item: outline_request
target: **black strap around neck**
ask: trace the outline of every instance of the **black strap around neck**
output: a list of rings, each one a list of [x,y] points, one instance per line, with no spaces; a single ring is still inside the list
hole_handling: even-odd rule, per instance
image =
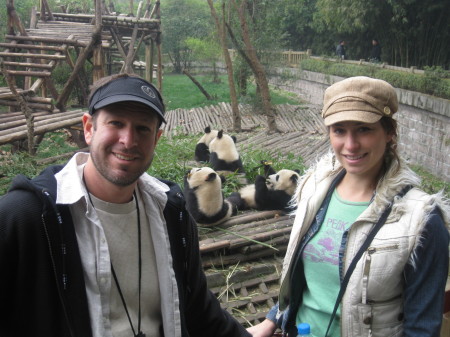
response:
[[[133,337],[145,337],[145,334],[141,330],[141,289],[142,267],[141,244],[141,236],[140,213],[139,204],[136,192],[134,190],[133,194],[135,201],[136,205],[137,217],[138,239],[138,304],[138,333],[136,334],[123,294],[121,290],[119,282],[112,263],[111,261],[111,271],[124,307],[126,313],[133,333]],[[89,191],[85,181],[84,174],[82,178],[86,189],[89,200],[93,208],[96,208],[93,202]]]
[[[124,297],[117,277],[113,265],[111,261],[111,266],[112,274],[124,307],[126,313],[133,333],[133,336],[138,337],[145,337],[145,334],[141,330],[141,289],[142,267],[141,244],[141,237],[140,214],[139,205],[136,193],[134,192],[134,196],[136,204],[137,217],[138,235],[138,325],[137,329],[138,331],[137,335],[131,320],[131,319],[126,302]]]
[[[351,262],[347,271],[343,279],[335,304],[326,332],[325,337],[327,337],[338,308],[342,299],[349,281],[350,277],[354,270],[358,262],[363,254],[367,249],[372,241],[379,230],[384,224],[386,220],[392,209],[393,201],[392,201],[383,212],[378,221],[375,225],[358,251]],[[410,185],[406,185],[395,197],[403,197],[413,187]]]

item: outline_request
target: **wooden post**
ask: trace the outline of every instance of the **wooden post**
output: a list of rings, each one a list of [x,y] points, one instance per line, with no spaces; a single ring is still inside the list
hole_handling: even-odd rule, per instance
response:
[[[135,1],[131,0],[129,2],[129,12],[130,16],[133,16],[133,6],[134,8],[133,2]]]
[[[41,0],[41,12],[44,8],[44,13],[46,12],[50,21],[54,21],[53,13],[52,12],[48,4],[47,0]],[[42,20],[42,16],[41,14],[41,18]],[[47,19],[43,20],[46,21],[46,20]]]
[[[94,46],[93,53],[93,82],[105,76],[104,63],[104,59],[103,50],[101,42]],[[95,22],[96,30],[100,30],[101,35],[102,23],[102,0],[96,0],[95,5]]]
[[[21,21],[15,9],[14,4],[14,0],[6,0],[8,1],[6,7],[7,7],[8,19],[8,35],[16,35],[14,29],[15,26],[19,31],[22,36],[26,36],[28,35],[26,32],[25,28],[21,22]]]
[[[149,41],[151,42],[147,41],[145,43],[145,79],[150,82],[152,83],[153,81],[153,40]]]
[[[30,22],[30,28],[32,29],[36,29],[38,20],[37,19],[37,11],[35,6],[32,7]]]
[[[141,16],[141,14],[143,6],[143,2],[141,0],[138,5],[137,14],[136,12],[136,17],[138,20]]]
[[[105,71],[104,67],[105,61],[103,49],[101,43],[95,47],[93,51],[93,82],[97,81],[99,79],[105,76]]]
[[[158,88],[161,94],[162,94],[163,87],[162,86],[162,50],[159,33],[158,32],[157,44],[158,62],[157,74],[158,78]]]
[[[145,9],[144,18],[149,18],[150,16],[151,0],[146,0],[146,1]]]

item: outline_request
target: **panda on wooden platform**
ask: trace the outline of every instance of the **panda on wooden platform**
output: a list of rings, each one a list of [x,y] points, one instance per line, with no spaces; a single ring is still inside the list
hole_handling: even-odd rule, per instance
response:
[[[204,130],[205,134],[200,138],[196,145],[195,149],[195,153],[194,157],[196,161],[203,162],[209,162],[210,156],[209,144],[217,135],[218,134],[218,130],[211,130],[210,126],[207,126]]]
[[[185,177],[184,182],[184,192],[186,200],[186,205],[187,209],[199,226],[213,226],[221,223],[237,213],[236,208],[228,201],[224,199],[222,188],[222,183],[225,178],[220,176],[212,169],[208,167],[192,168]]]
[[[235,143],[236,139],[227,134],[220,130],[215,138],[211,142],[209,146],[210,154],[210,162],[211,166],[215,171],[228,172],[234,172],[243,173],[244,169],[238,152]]]
[[[282,210],[286,211],[290,210],[289,202],[295,191],[300,177],[299,170],[293,170],[283,169],[274,174],[269,175],[267,179],[260,175],[256,176],[255,184],[245,186],[237,192],[232,193],[227,199],[240,210],[250,209],[249,208],[261,210]]]

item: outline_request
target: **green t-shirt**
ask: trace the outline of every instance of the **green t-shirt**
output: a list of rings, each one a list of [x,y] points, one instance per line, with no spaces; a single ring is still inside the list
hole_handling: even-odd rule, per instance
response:
[[[371,202],[352,202],[341,199],[335,189],[333,192],[324,220],[319,230],[312,238],[305,247],[302,256],[304,270],[307,286],[304,290],[302,304],[297,312],[296,324],[303,323],[309,323],[311,327],[311,333],[315,336],[324,336],[331,316],[340,287],[339,268],[339,251],[341,244],[343,234],[354,222],[358,217],[368,206]],[[340,336],[340,326],[339,322],[340,314],[339,308],[330,330],[329,336]]]

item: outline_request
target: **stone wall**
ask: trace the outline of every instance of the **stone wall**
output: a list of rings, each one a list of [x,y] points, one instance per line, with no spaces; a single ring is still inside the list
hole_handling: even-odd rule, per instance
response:
[[[450,101],[419,93],[396,88],[400,106],[396,116],[399,126],[399,151],[406,160],[412,164],[421,166],[431,173],[446,181],[450,181]],[[275,76],[271,76],[270,84],[275,84],[286,90],[296,93],[307,102],[322,105],[324,92],[327,87],[344,78],[290,68],[281,68],[276,70]]]

